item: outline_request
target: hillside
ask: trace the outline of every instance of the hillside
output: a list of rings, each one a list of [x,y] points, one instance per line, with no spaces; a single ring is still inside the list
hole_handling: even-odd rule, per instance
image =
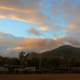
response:
[[[77,56],[80,57],[80,48],[76,48],[68,45],[63,45],[65,46],[61,46],[55,49],[42,53],[43,56],[50,56],[48,55],[55,56],[59,56],[72,57],[72,56],[75,57]]]

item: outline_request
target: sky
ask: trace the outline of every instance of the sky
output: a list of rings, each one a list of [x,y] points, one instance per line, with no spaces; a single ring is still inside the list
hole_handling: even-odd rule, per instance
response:
[[[0,23],[1,27],[0,28],[0,32],[10,33],[11,34],[15,36],[24,37],[28,37],[32,36],[32,38],[40,37],[41,38],[52,38],[56,36],[58,37],[59,36],[65,35],[65,32],[63,30],[66,26],[66,22],[64,20],[64,16],[62,10],[60,11],[59,12],[56,16],[55,14],[56,14],[54,9],[58,6],[62,6],[61,5],[63,1],[60,2],[59,0],[33,0],[35,1],[31,0],[13,0],[15,1],[11,0],[1,0],[0,3],[0,19],[1,17]],[[42,33],[42,35],[39,35],[41,36],[35,34],[36,31]],[[34,30],[34,32],[29,32],[33,30]],[[7,26],[7,30],[6,28]]]
[[[0,0],[0,44],[2,44],[2,42],[4,46],[4,42],[7,44],[9,40],[10,47],[14,45],[14,43],[16,47],[13,48],[21,49],[22,47],[29,46],[33,51],[34,47],[39,47],[42,51],[42,47],[44,50],[52,48],[55,46],[65,44],[69,44],[78,47],[80,47],[80,13],[80,0]],[[8,41],[6,41],[3,39],[7,38],[8,36]],[[52,43],[54,43],[56,42],[57,44],[52,45],[50,44]],[[2,37],[3,35],[4,37],[4,38]],[[13,38],[10,37],[12,36]],[[45,40],[45,44],[44,42]],[[48,42],[49,44],[47,44]],[[44,45],[41,45],[42,44]],[[47,48],[46,47],[47,45]],[[20,48],[17,48],[18,47]]]

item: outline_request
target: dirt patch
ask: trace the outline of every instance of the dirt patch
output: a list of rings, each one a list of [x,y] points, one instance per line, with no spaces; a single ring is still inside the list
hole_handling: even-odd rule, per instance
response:
[[[33,74],[29,75],[0,75],[0,80],[80,80],[80,74],[40,74],[42,75],[38,74]]]

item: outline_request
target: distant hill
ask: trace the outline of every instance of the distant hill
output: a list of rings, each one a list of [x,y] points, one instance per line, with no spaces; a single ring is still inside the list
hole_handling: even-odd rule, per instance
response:
[[[39,55],[47,57],[52,56],[60,56],[69,57],[67,58],[72,57],[80,57],[80,48],[73,47],[68,45],[64,45],[59,47],[58,48],[47,51],[44,52],[40,54],[35,52],[31,52],[32,54],[30,55],[35,56],[39,56]]]
[[[77,56],[80,57],[80,48],[76,48],[68,45],[64,45],[62,46],[61,46],[55,49],[42,53],[42,55],[47,56],[51,55],[52,56],[68,56],[70,57],[75,56],[73,57]]]

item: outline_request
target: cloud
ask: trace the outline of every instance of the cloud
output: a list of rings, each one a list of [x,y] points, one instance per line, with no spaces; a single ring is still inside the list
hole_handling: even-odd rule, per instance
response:
[[[34,51],[40,53],[47,50],[53,49],[61,45],[63,42],[60,38],[60,40],[46,39],[39,39],[41,38],[36,39],[24,38],[21,39],[12,35],[8,33],[4,33],[0,32],[0,55],[5,56],[13,57],[17,57],[19,54],[18,55],[19,52],[24,50],[24,51],[28,52],[29,51]]]
[[[25,52],[34,51],[39,53],[49,50],[54,49],[62,45],[67,44],[77,47],[80,47],[80,40],[79,42],[80,37],[78,37],[80,34],[77,34],[74,36],[71,35],[75,35],[70,33],[70,35],[63,38],[58,38],[54,40],[55,39],[39,39],[41,38],[36,39],[32,38],[34,39],[27,38],[23,38],[21,39],[17,37],[14,37],[14,36],[7,33],[1,33],[0,31],[0,54],[4,56],[10,56],[10,57],[14,56],[15,57],[19,55],[18,53],[21,51],[27,51]]]
[[[40,12],[38,8],[39,8],[39,5],[38,5],[40,1],[41,0],[33,0],[35,1],[31,0],[22,0],[24,1],[20,0],[13,0],[15,1],[11,0],[6,0],[8,1],[4,0],[3,1],[1,0],[0,3],[0,19],[9,19],[16,20],[31,24],[35,24],[39,26],[42,31],[47,31],[48,30],[45,23],[43,22],[44,18],[44,15],[40,14]]]
[[[8,33],[4,33],[0,32],[0,55],[4,56],[13,57],[18,57],[19,53],[22,51],[27,51],[25,52],[34,51],[40,53],[44,51],[50,50],[62,45],[64,43],[63,39],[55,39],[57,40],[51,39],[39,39],[41,38],[36,39],[32,38],[34,39],[27,38],[23,38],[21,39],[12,35]]]
[[[48,10],[53,10],[51,9],[56,8],[56,10],[61,10],[59,6],[57,5],[59,5],[58,0],[57,1],[55,0],[49,0],[51,1],[47,0],[33,0],[35,1],[31,0],[13,0],[15,1],[11,0],[12,1],[8,0],[7,1],[5,0],[2,1],[2,0],[0,2],[1,6],[0,4],[0,19],[8,19],[6,18],[10,19],[17,20],[27,23],[32,24],[36,24],[39,28],[40,30],[45,32],[52,31],[50,32],[55,31],[62,29],[61,30],[63,29],[59,26],[55,25],[55,23],[58,23],[55,18],[52,17],[55,16],[51,14],[45,15],[46,14],[51,11]],[[49,9],[48,6],[51,5],[53,6]],[[44,4],[46,3],[47,5]],[[48,9],[47,11],[45,10]],[[54,10],[53,12],[55,12]],[[61,1],[62,3],[62,0]]]
[[[8,33],[6,33],[0,32],[0,46],[4,45],[5,46],[14,46],[14,47],[19,45],[19,42],[21,39],[14,36]],[[24,38],[23,37],[23,39],[24,39]]]
[[[23,39],[19,40],[19,39],[9,34],[6,34],[0,33],[0,40],[0,45],[9,45],[7,49],[7,51],[12,51],[25,49],[28,50],[37,51],[41,51],[51,49],[64,44],[69,44],[78,47],[80,47],[80,8],[80,1],[78,0],[0,0],[0,20],[5,19],[9,19],[16,20],[30,24],[34,25],[33,26],[32,28],[26,31],[25,29],[25,31],[31,34],[33,34],[39,36],[43,36],[44,32],[46,34],[45,37],[49,35],[50,35],[49,38],[45,39],[40,39],[40,37],[37,39],[34,38],[34,36],[31,40],[30,38],[26,39],[27,38]],[[65,37],[62,37],[63,34],[57,34],[61,32],[62,32],[67,35],[63,36]],[[54,37],[56,39],[50,39],[52,36],[52,38]],[[56,34],[58,36],[53,36]],[[10,49],[10,46],[14,46],[12,47]],[[1,37],[1,36],[5,36],[3,37]],[[35,28],[34,26],[35,24]],[[37,29],[36,27],[37,25]]]
[[[31,29],[27,31],[29,33],[35,35],[40,36],[42,33],[37,30],[33,28],[31,28]]]
[[[43,51],[44,51],[48,50],[53,49],[63,44],[63,41],[61,39],[57,40],[49,39],[26,39],[21,42],[20,43],[19,47],[20,46],[25,47],[25,48],[30,50],[33,51],[37,51],[39,53]]]
[[[11,18],[9,19],[17,20],[27,23],[31,24],[35,24],[39,26],[41,28],[39,29],[45,32],[46,30],[46,32],[51,31],[51,32],[54,31],[62,31],[65,29],[61,26],[63,25],[59,25],[62,23],[58,24],[60,23],[58,22],[63,20],[59,20],[58,17],[62,16],[63,14],[64,18],[62,17],[64,20],[66,22],[73,26],[72,23],[73,19],[76,19],[76,17],[79,17],[79,13],[80,13],[79,9],[79,5],[80,1],[78,0],[77,1],[73,0],[59,0],[61,1],[57,0],[33,0],[35,1],[31,0],[13,0],[15,1],[11,0],[3,0],[3,1],[1,0],[0,3],[0,19]],[[44,6],[45,2],[47,4],[49,4]],[[49,12],[51,14],[46,14]],[[50,5],[51,7],[49,10]],[[71,29],[72,31],[72,28]]]

